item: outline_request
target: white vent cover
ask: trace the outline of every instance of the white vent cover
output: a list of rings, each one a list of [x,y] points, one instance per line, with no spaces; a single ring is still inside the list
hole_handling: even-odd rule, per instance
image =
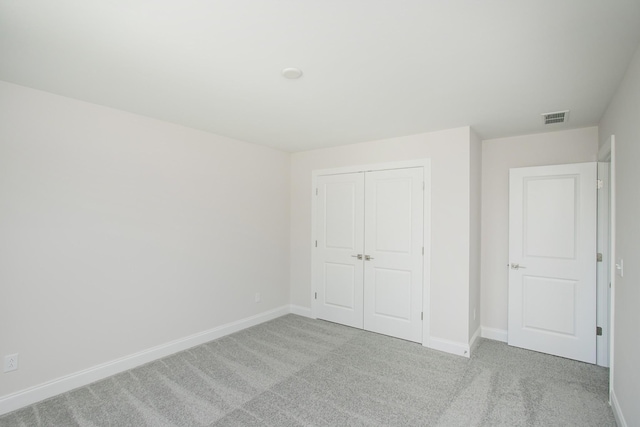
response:
[[[569,109],[564,111],[552,112],[542,114],[543,119],[545,125],[561,123],[568,121]]]

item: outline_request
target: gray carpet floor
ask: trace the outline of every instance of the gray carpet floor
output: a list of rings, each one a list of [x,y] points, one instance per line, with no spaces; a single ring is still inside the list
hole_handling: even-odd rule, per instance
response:
[[[343,426],[616,426],[613,414],[607,403],[608,369],[515,348],[490,340],[482,340],[470,360],[428,349],[416,344],[343,326],[293,315],[282,317],[131,370],[16,411],[0,418],[0,426]]]

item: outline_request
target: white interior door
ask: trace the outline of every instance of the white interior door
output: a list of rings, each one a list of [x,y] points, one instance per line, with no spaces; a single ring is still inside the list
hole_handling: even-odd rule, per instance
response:
[[[610,251],[609,244],[609,223],[610,195],[609,163],[599,162],[597,167],[598,171],[599,188],[597,195],[598,212],[597,217],[598,228],[597,235],[597,250],[598,254],[597,271],[597,325],[601,328],[600,333],[596,338],[597,352],[597,364],[605,367],[609,367],[609,318],[610,296],[610,286],[609,255]]]
[[[331,321],[358,328],[363,328],[363,270],[362,259],[364,239],[364,173],[353,173],[338,175],[322,176],[318,178],[317,189],[316,222],[317,246],[314,258],[314,287],[316,291],[316,314],[318,318]]]
[[[365,234],[364,285],[364,329],[416,342],[422,342],[422,325],[421,314],[422,310],[423,228],[423,168],[418,168],[403,169],[368,172],[365,179]]]
[[[597,170],[596,163],[576,164],[510,169],[509,228],[509,320],[508,341],[511,345],[591,363],[596,362],[596,214]]]
[[[417,342],[422,342],[422,320],[424,208],[424,167],[409,168],[318,176],[316,180],[316,198],[314,215],[315,235],[313,263],[314,309],[317,318]]]

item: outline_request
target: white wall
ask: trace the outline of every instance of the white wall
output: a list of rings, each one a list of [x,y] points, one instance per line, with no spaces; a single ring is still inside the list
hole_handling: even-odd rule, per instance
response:
[[[509,168],[574,163],[596,161],[598,147],[598,127],[590,127],[579,129],[488,140],[483,141],[482,158],[482,270],[482,285],[481,298],[483,335],[495,339],[506,339],[508,312],[508,186]]]
[[[639,187],[640,180],[640,45],[622,81],[600,124],[600,143],[605,142],[611,134],[615,135],[616,179],[616,258],[624,260],[624,277],[615,277],[615,316],[612,400],[629,427],[640,425],[640,366],[639,362],[640,344],[640,195]]]
[[[430,319],[432,344],[452,342],[456,344],[468,344],[469,285],[470,171],[470,128],[461,128],[338,147],[296,153],[292,155],[291,186],[291,300],[293,305],[311,308],[311,218],[312,170],[425,158],[431,158],[432,190],[431,294]]]
[[[20,370],[0,375],[0,397],[93,366],[287,304],[289,300],[289,154],[147,118],[14,85],[0,82],[0,356],[19,352]],[[254,303],[255,292],[262,294],[262,303]]]
[[[482,142],[478,135],[472,130],[470,144],[470,252],[469,303],[469,333],[471,339],[476,332],[479,332],[481,316],[480,294],[481,292],[481,190],[482,168]]]

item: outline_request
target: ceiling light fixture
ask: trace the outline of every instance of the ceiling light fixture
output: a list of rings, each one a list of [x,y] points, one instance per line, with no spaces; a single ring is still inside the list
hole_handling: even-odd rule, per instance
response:
[[[296,68],[286,68],[282,70],[282,76],[288,79],[297,79],[301,77],[302,76],[302,72],[300,69]]]

